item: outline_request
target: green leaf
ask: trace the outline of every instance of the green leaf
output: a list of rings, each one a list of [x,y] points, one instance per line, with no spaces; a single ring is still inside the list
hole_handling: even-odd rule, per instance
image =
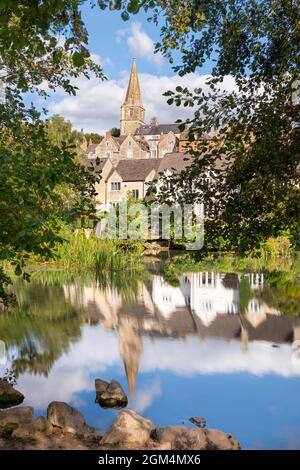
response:
[[[137,0],[131,0],[128,5],[127,9],[129,13],[135,14],[139,12],[140,8],[139,1]]]
[[[84,59],[80,53],[78,52],[74,52],[74,54],[72,56],[73,63],[76,67],[80,67],[84,65]]]
[[[121,14],[121,18],[125,21],[127,21],[131,18],[130,17],[127,11],[123,11]]]
[[[19,264],[18,264],[15,269],[15,275],[20,276],[22,274],[22,270]]]

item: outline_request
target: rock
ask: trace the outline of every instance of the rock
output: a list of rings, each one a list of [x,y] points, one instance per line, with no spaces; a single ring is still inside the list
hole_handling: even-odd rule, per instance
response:
[[[158,441],[160,445],[167,445],[169,442],[171,449],[178,450],[202,450],[206,448],[207,444],[206,434],[205,430],[201,429],[194,429],[188,428],[184,426],[167,426],[156,429],[153,435],[154,439]]]
[[[43,432],[49,429],[49,427],[50,427],[48,422],[47,419],[42,416],[40,416],[33,420],[33,427],[35,431]]]
[[[95,379],[96,396],[96,400],[100,405],[101,407],[108,408],[122,408],[128,405],[128,399],[119,382],[112,380],[110,383],[100,379]]]
[[[171,449],[176,450],[203,450],[207,449],[226,450],[237,450],[241,448],[237,440],[231,434],[227,434],[221,431],[212,429],[193,429],[182,426],[168,426],[156,429],[153,435],[154,439],[161,445],[169,443],[171,444]]]
[[[0,380],[0,408],[7,408],[13,406],[19,405],[23,402],[24,398],[23,394],[18,391],[19,390],[14,389],[14,387],[7,382],[3,380]]]
[[[106,391],[109,385],[109,382],[105,381],[101,379],[95,379],[95,384],[96,394],[101,394]]]
[[[125,446],[123,445],[134,446],[139,448],[145,445],[150,438],[151,433],[154,431],[155,427],[154,423],[149,419],[147,419],[139,415],[135,412],[131,410],[127,410],[120,413],[117,418],[108,431],[103,437],[101,443],[104,446]]]
[[[189,418],[189,421],[194,424],[198,427],[201,428],[206,428],[206,420],[204,418],[200,417],[193,417]]]
[[[34,411],[33,407],[18,407],[20,408],[15,408],[4,410],[0,410],[0,426],[2,426],[8,423],[14,423],[18,425],[22,424],[26,424],[30,423],[33,419],[34,415]]]
[[[2,437],[9,436],[16,429],[20,426],[29,424],[33,421],[34,411],[33,407],[21,407],[19,408],[15,408],[4,410],[0,410],[0,436]]]
[[[23,423],[15,429],[12,433],[12,437],[15,438],[27,440],[31,438],[34,438],[38,436],[42,433],[49,431],[51,432],[53,428],[51,424],[49,424],[45,417],[40,416],[27,423]]]
[[[240,445],[236,438],[230,434],[224,432],[219,430],[213,429],[208,429],[206,432],[207,439],[208,443],[208,448],[210,449],[223,450],[238,450],[240,449]]]
[[[94,428],[87,425],[84,418],[82,414],[74,408],[63,402],[51,402],[47,409],[47,418],[48,422],[55,426],[60,428],[67,432],[74,434],[83,435],[89,435],[94,433]]]
[[[25,424],[18,427],[13,431],[11,436],[14,438],[27,440],[28,439],[32,437],[33,437],[34,431],[34,430],[31,424]]]

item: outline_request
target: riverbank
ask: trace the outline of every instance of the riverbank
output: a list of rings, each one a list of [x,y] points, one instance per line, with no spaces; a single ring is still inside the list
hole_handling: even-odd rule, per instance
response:
[[[172,426],[158,427],[149,419],[145,418],[131,410],[121,411],[107,432],[89,426],[80,412],[63,402],[51,402],[47,410],[47,418],[41,416],[35,417],[33,407],[22,407],[0,410],[0,450],[124,450],[128,449],[171,450],[240,450],[240,445],[236,438],[229,434],[219,430],[202,428],[190,428],[186,426]]]

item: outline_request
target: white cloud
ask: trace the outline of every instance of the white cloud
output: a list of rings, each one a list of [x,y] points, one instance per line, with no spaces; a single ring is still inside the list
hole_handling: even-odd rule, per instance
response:
[[[119,44],[127,37],[127,44],[131,53],[137,58],[143,58],[154,63],[159,66],[163,64],[163,57],[161,53],[154,53],[154,42],[148,34],[142,30],[142,24],[139,22],[133,22],[129,28],[125,29],[121,29],[116,32],[116,39]]]
[[[247,353],[242,351],[240,340],[236,339],[229,341],[219,338],[208,338],[204,341],[195,336],[188,336],[186,340],[161,338],[143,338],[143,353],[140,361],[139,374],[145,378],[145,374],[155,372],[157,376],[164,372],[174,373],[178,375],[194,377],[200,374],[237,374],[244,373],[260,376],[275,374],[286,378],[300,376],[300,362],[296,359],[290,344],[282,344],[277,348],[273,348],[271,343],[264,341],[253,341],[249,342]],[[104,372],[110,368],[123,375],[122,384],[126,389],[126,377],[119,351],[119,340],[116,332],[107,332],[101,326],[91,327],[85,325],[82,329],[82,335],[80,341],[72,344],[69,350],[55,362],[47,377],[40,375],[33,375],[26,372],[18,377],[18,388],[26,397],[25,405],[31,405],[40,409],[46,407],[48,403],[54,400],[78,403],[78,393],[94,391],[94,381],[96,377],[102,377]],[[161,394],[161,387],[158,379],[149,384],[144,384],[137,392],[131,407],[142,414]]]
[[[109,80],[102,82],[94,77],[89,80],[85,78],[79,78],[74,82],[79,89],[76,96],[62,96],[60,93],[55,96],[59,99],[56,102],[52,101],[49,106],[50,114],[58,113],[71,121],[75,128],[79,129],[83,128],[86,132],[93,131],[102,133],[112,127],[119,127],[120,107],[124,99],[128,82],[129,72],[123,71],[119,80]],[[164,92],[170,89],[175,90],[176,86],[180,85],[192,89],[199,87],[205,87],[205,82],[208,77],[207,75],[199,75],[194,73],[188,74],[183,77],[176,75],[170,77],[139,73],[143,101],[146,112],[146,121],[148,122],[155,115],[160,123],[170,123],[174,122],[178,119],[184,119],[193,115],[195,108],[187,108],[167,105],[167,98],[162,96]],[[223,88],[231,91],[234,87],[234,78],[227,76],[224,81]]]
[[[156,398],[158,398],[161,394],[161,387],[159,379],[156,379],[153,383],[147,384],[147,387],[142,388],[137,391],[136,396],[132,405],[132,408],[137,412],[142,414],[148,408],[152,405]]]
[[[91,53],[91,56],[90,56],[93,61],[94,62],[98,65],[100,65],[103,67],[110,67],[114,65],[112,61],[109,57],[101,57],[100,55],[95,53]]]

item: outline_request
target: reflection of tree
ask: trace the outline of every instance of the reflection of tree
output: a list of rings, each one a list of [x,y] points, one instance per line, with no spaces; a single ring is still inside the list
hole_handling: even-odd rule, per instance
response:
[[[141,283],[146,281],[149,277],[149,273],[147,272],[146,268],[141,268],[135,271],[128,270],[130,271],[107,272],[103,273],[101,272],[97,273],[97,285],[102,289],[110,288],[112,289],[116,289],[116,291],[121,297],[123,302],[129,305],[136,301],[140,292],[141,287]]]
[[[26,371],[47,376],[54,363],[63,353],[67,352],[72,342],[77,341],[81,334],[81,324],[89,318],[89,312],[79,301],[83,286],[95,285],[97,289],[114,288],[121,297],[123,302],[129,305],[135,302],[139,294],[141,286],[141,281],[147,279],[148,275],[146,270],[141,269],[136,271],[109,273],[95,277],[95,272],[75,273],[64,271],[41,271],[34,274],[30,283],[25,283],[19,278],[14,281],[14,289],[18,302],[19,307],[7,312],[3,312],[0,317],[0,326],[1,338],[9,349],[17,348],[18,352],[17,357],[13,358],[12,364],[17,376]],[[65,286],[73,286],[76,295],[72,302],[66,298]]]
[[[53,364],[60,356],[64,352],[68,350],[70,343],[80,338],[80,326],[83,320],[83,311],[71,305],[65,301],[63,288],[57,285],[48,286],[35,282],[27,284],[20,281],[15,284],[14,289],[18,299],[19,307],[0,316],[0,325],[1,337],[8,348],[18,347],[18,355],[13,361],[12,366],[18,375],[23,372],[28,371],[38,374],[47,375]]]
[[[255,298],[260,299],[266,304],[266,306],[287,315],[299,315],[300,291],[300,257],[290,258],[289,259],[278,257],[267,260],[260,258],[218,257],[214,259],[211,257],[204,258],[197,262],[193,254],[184,254],[186,255],[176,256],[169,262],[163,265],[164,271],[163,275],[166,281],[172,285],[176,286],[181,275],[184,275],[189,272],[220,272],[224,274],[223,286],[227,288],[235,288],[239,289],[240,304],[240,313],[245,313],[250,301],[254,296],[254,292],[245,273],[264,273],[267,282],[262,286],[255,293]]]
[[[295,273],[291,272],[282,272],[278,273],[271,273],[268,278],[268,283],[260,293],[258,297],[268,304],[268,306],[272,307],[287,315],[299,315],[300,313],[299,307],[300,303],[300,286],[299,279]]]
[[[240,281],[239,288],[240,309],[240,311],[243,315],[245,313],[249,304],[249,302],[252,296],[251,292],[250,283],[248,277],[244,276],[243,276]]]

